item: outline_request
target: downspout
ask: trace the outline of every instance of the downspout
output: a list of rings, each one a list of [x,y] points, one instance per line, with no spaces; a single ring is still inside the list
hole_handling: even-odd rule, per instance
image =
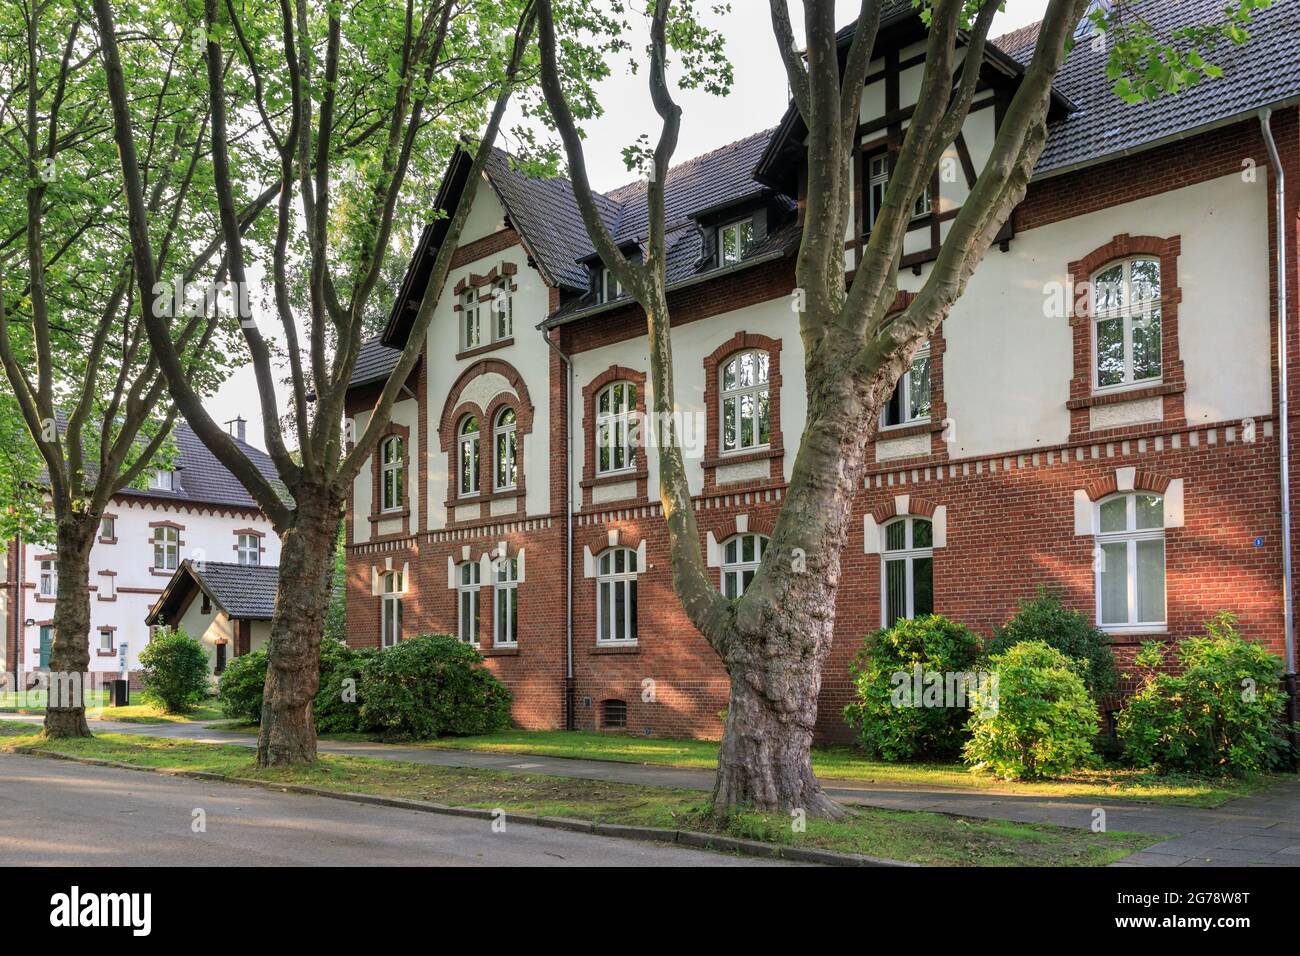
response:
[[[1285,684],[1288,697],[1288,722],[1290,726],[1291,762],[1294,771],[1300,747],[1296,727],[1298,718],[1293,599],[1289,462],[1288,309],[1287,293],[1288,283],[1286,245],[1287,236],[1285,178],[1284,169],[1270,125],[1272,110],[1266,107],[1259,111],[1260,126],[1274,172],[1277,227],[1277,268],[1279,399],[1280,464],[1282,531],[1284,623],[1286,663]]]
[[[572,408],[572,392],[573,372],[570,359],[550,337],[547,330],[539,326],[546,344],[559,358],[565,370],[565,419],[564,423],[565,443],[565,515],[566,535],[565,558],[566,621],[565,725],[566,730],[576,730],[576,720],[573,639],[573,516],[572,479],[573,475]]]

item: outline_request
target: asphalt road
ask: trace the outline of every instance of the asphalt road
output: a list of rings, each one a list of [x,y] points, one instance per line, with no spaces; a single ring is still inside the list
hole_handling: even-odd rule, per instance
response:
[[[134,865],[179,866],[371,865],[504,866],[770,866],[782,863],[664,845],[511,824],[507,815],[504,832],[493,832],[490,821],[355,804],[335,799],[272,792],[231,784],[209,782],[18,755],[0,754],[0,865],[115,866],[127,859]],[[194,832],[195,810],[202,810],[206,832]]]

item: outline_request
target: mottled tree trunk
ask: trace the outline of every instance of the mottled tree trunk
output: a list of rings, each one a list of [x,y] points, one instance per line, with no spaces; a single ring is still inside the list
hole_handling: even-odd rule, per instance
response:
[[[340,520],[340,498],[327,489],[301,489],[294,526],[282,536],[277,596],[272,623],[257,760],[260,766],[307,764],[316,760],[316,736],[311,705],[318,689],[320,648],[334,569],[334,555]]]
[[[91,737],[85,716],[84,695],[85,683],[89,678],[89,633],[90,629],[89,558],[94,538],[94,526],[80,521],[59,521],[56,539],[59,575],[54,616],[54,636],[49,661],[49,687],[44,730],[47,737]]]

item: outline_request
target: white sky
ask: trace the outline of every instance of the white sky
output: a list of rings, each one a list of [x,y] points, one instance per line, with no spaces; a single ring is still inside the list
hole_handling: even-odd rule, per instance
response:
[[[729,97],[717,98],[702,92],[679,91],[676,97],[684,112],[676,161],[683,161],[777,124],[788,103],[787,81],[776,50],[766,0],[731,0],[732,13],[709,21],[727,36],[727,53],[734,68],[734,83]],[[657,118],[650,105],[644,69],[638,76],[617,68],[601,90],[606,107],[604,116],[587,124],[587,162],[594,187],[605,192],[636,177],[624,167],[620,150],[645,132],[653,142],[657,133]],[[264,447],[259,401],[251,365],[243,364],[205,405],[219,423],[239,415],[248,420],[248,440],[257,447]],[[1039,20],[1047,0],[1008,0],[995,22],[990,35],[996,36]],[[838,24],[850,23],[861,4],[856,0],[837,0]],[[800,4],[791,5],[796,32],[802,35]],[[281,391],[281,415],[286,412],[285,393]],[[508,150],[512,145],[508,137],[500,142]],[[264,334],[271,331],[268,323],[263,325]]]

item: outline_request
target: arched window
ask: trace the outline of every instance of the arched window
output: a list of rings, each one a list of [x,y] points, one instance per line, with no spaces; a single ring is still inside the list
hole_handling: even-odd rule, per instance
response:
[[[909,619],[933,613],[933,534],[930,520],[919,517],[903,517],[884,525],[885,546],[882,561],[882,623],[887,629],[900,619]]]
[[[458,459],[459,493],[461,497],[479,494],[479,427],[477,418],[471,415],[464,419],[458,431]]]
[[[637,641],[637,589],[638,557],[636,551],[625,548],[614,548],[603,553],[599,560],[597,578],[597,605],[598,643],[633,642]]]
[[[461,641],[474,645],[479,645],[480,621],[479,588],[480,584],[480,564],[476,561],[465,561],[458,566],[458,609],[459,625],[458,636]]]
[[[393,647],[401,638],[402,632],[402,597],[404,590],[404,575],[399,571],[391,571],[382,575],[381,612],[381,648]]]
[[[597,474],[608,474],[633,470],[636,465],[637,420],[636,416],[637,386],[624,380],[606,386],[598,395],[596,405],[595,457]]]
[[[759,350],[750,350],[735,354],[723,364],[721,372],[721,430],[723,451],[737,451],[765,446],[770,442],[769,359],[767,352]]]
[[[1160,380],[1162,366],[1161,343],[1161,276],[1159,259],[1147,257],[1135,257],[1110,264],[1093,276],[1090,289],[1093,330],[1094,387],[1100,389],[1125,386]]]
[[[740,597],[748,587],[753,578],[766,551],[769,540],[766,536],[758,534],[741,534],[732,537],[724,544],[722,574],[722,592],[728,599]]]
[[[505,408],[498,414],[494,428],[495,466],[494,487],[498,490],[513,489],[517,484],[517,445],[516,414],[513,409]]]
[[[1165,534],[1162,496],[1148,492],[1133,492],[1110,497],[1097,504],[1095,566],[1097,601],[1097,620],[1100,627],[1110,630],[1159,628],[1164,626],[1166,618],[1165,595]]]
[[[494,618],[494,645],[515,645],[518,640],[518,557],[500,559],[496,560],[496,577],[495,590],[496,600]]]
[[[405,466],[404,455],[404,442],[400,436],[394,435],[383,440],[381,447],[381,511],[387,512],[399,510],[403,507]]]

